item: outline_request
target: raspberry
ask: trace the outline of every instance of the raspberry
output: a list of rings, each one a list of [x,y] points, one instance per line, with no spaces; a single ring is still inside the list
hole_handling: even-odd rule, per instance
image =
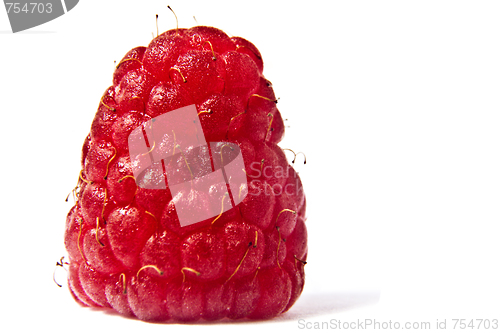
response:
[[[118,64],[113,77],[113,85],[104,92],[82,150],[82,169],[75,192],[77,200],[67,216],[65,242],[70,261],[69,287],[74,298],[81,304],[93,307],[113,308],[121,314],[149,321],[184,321],[250,318],[261,319],[274,317],[289,309],[301,294],[304,284],[304,266],[307,255],[307,234],[305,224],[305,199],[300,179],[288,162],[283,151],[278,145],[284,134],[284,126],[270,82],[264,78],[262,57],[256,47],[245,39],[229,36],[216,28],[199,26],[188,29],[170,30],[153,39],[148,47],[137,47],[128,52]],[[149,156],[159,150],[173,149],[173,153],[154,168],[147,169],[140,180],[134,170],[139,164],[130,142],[147,133],[146,143]],[[197,118],[181,118],[172,130],[174,138],[165,136],[158,140],[152,132],[164,116],[191,105],[196,106]],[[221,186],[202,180],[201,175],[206,168],[231,180]],[[176,140],[189,136],[199,141],[200,135],[206,139],[206,145],[180,145]],[[225,165],[237,160],[239,153],[242,157],[238,176],[229,173]],[[194,223],[185,223],[185,216],[196,217],[195,211],[210,217]],[[246,180],[239,188],[231,185],[238,182],[238,177]]]

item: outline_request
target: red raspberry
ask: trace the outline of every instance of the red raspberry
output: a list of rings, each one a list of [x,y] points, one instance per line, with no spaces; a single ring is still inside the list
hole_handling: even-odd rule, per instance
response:
[[[188,29],[176,29],[168,31],[153,39],[148,47],[137,47],[128,52],[117,66],[113,78],[113,85],[105,91],[83,147],[81,171],[77,188],[77,202],[67,216],[65,244],[70,260],[69,287],[76,300],[87,306],[112,308],[122,314],[150,321],[181,321],[250,318],[271,318],[289,309],[299,297],[304,285],[304,266],[307,253],[305,218],[305,199],[299,177],[290,166],[283,151],[278,145],[284,134],[284,126],[270,82],[264,78],[262,57],[254,45],[239,37],[231,38],[216,28],[199,26]],[[162,166],[165,171],[159,176],[152,173],[140,181],[134,177],[135,162],[131,157],[129,135],[155,118],[194,103],[206,142],[212,142],[210,147],[186,147]],[[195,189],[202,166],[218,168],[218,164],[236,159],[238,152],[242,155],[247,186],[239,187],[239,192],[228,190],[220,202],[220,214],[200,222],[181,226],[178,207],[209,212],[214,195],[225,191],[212,186],[208,192]],[[192,185],[173,194],[172,185],[183,180]],[[153,149],[172,144],[167,140],[146,144]],[[173,184],[162,190],[163,175],[176,174],[167,180]],[[223,207],[240,198],[243,192],[244,200],[226,211]],[[178,124],[176,131],[181,134],[189,124]],[[236,144],[240,151],[227,143]]]

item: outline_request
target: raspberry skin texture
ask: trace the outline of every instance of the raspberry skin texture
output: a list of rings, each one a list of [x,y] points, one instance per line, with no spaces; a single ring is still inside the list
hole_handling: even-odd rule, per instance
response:
[[[284,134],[284,125],[271,84],[263,75],[263,62],[261,54],[253,44],[241,37],[230,37],[220,30],[212,27],[199,26],[188,29],[175,29],[167,31],[153,39],[147,47],[136,47],[129,51],[117,65],[112,78],[112,85],[104,91],[88,135],[84,141],[75,204],[67,215],[64,243],[70,260],[68,284],[72,295],[78,303],[84,306],[113,309],[124,316],[152,322],[191,322],[201,320],[211,321],[223,319],[270,319],[286,311],[298,300],[304,286],[304,267],[307,258],[306,201],[300,178],[289,164],[283,151],[278,145]],[[134,129],[163,114],[194,103],[206,142],[236,143],[244,161],[247,184],[239,193],[232,193],[233,199],[244,191],[246,195],[241,203],[215,217],[182,227],[174,205],[180,202],[186,207],[203,208],[213,194],[191,189],[173,195],[169,189],[149,189],[138,186],[133,175],[133,167],[129,153],[128,137]],[[212,163],[199,157],[199,163]],[[177,165],[183,166],[184,160],[176,160]],[[186,154],[194,153],[186,147]]]

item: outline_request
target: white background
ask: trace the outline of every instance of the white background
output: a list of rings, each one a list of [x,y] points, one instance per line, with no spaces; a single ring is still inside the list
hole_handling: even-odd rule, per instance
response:
[[[318,1],[303,2],[238,1],[81,1],[72,11],[55,21],[12,35],[5,10],[0,10],[1,201],[2,223],[0,238],[2,304],[0,326],[34,330],[124,332],[192,330],[253,332],[266,327],[300,330],[299,318],[314,321],[373,319],[382,322],[413,322],[447,320],[448,330],[453,326],[452,319],[500,319],[500,231],[500,19],[500,3],[496,1]],[[308,205],[309,256],[306,271],[306,286],[301,298],[287,314],[268,322],[209,325],[162,325],[145,323],[81,307],[73,301],[66,287],[58,288],[51,279],[56,261],[65,254],[63,239],[65,217],[72,204],[63,200],[76,184],[82,145],[104,90],[110,85],[114,66],[131,47],[148,44],[155,29],[155,14],[159,14],[159,31],[175,28],[175,19],[167,5],[176,11],[181,28],[197,24],[216,26],[234,36],[241,36],[253,42],[264,56],[264,75],[272,81],[287,128],[282,147],[307,153],[307,165],[296,162],[306,190]]]

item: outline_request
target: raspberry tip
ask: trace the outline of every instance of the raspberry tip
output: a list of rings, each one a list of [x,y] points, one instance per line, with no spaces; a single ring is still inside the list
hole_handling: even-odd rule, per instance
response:
[[[304,157],[304,164],[306,164],[306,155],[302,152],[295,153],[292,149],[287,148],[283,148],[282,150],[286,150],[291,151],[294,155],[294,157],[291,163],[294,164],[297,156],[300,154],[302,154]]]
[[[123,285],[123,289],[122,293],[124,294],[127,294],[126,285],[126,277],[125,273],[121,273],[119,277],[119,283],[121,280]]]
[[[277,255],[277,264],[280,269],[281,269],[281,266],[279,262],[279,251],[281,240],[281,234],[279,226],[276,226],[276,228],[278,232],[278,239],[277,252],[276,257]]]
[[[99,217],[96,217],[96,239],[99,244],[103,247],[106,246],[99,240],[98,236],[99,226]]]
[[[77,246],[79,251],[81,255],[83,260],[86,261],[86,259],[84,255],[80,246],[80,240],[82,232],[83,223],[83,219],[81,217],[79,220],[80,225],[79,228],[79,232],[77,240]]]
[[[157,34],[157,38],[159,34],[158,23],[158,14],[156,14],[156,28],[157,32],[156,30]]]
[[[280,257],[280,250],[281,238],[281,234],[280,227],[276,226],[276,230],[278,230],[278,245],[276,249],[276,263],[277,263],[279,268],[281,269],[280,260],[279,255]],[[284,239],[283,241],[285,241]]]
[[[246,113],[246,111],[244,111],[236,115],[231,118],[229,124],[237,117],[241,115]]]
[[[154,150],[156,143],[156,141],[155,141],[153,136],[153,144],[150,149],[150,150],[145,153],[141,154],[141,156],[144,156],[149,154]]]
[[[275,103],[276,104],[278,103],[278,99],[275,99],[275,100],[262,96],[258,94],[253,94],[249,97],[256,97],[264,99]]]
[[[225,282],[226,283],[236,274],[243,262],[247,255],[249,251],[252,246],[252,242],[250,242],[246,251],[239,263],[235,270],[234,271]]]
[[[226,140],[228,137],[228,135],[231,124],[234,119],[246,113],[246,111],[243,111],[236,115],[231,118],[230,119],[228,126],[228,128],[226,132]]]
[[[191,175],[191,180],[195,179],[194,178],[193,174],[189,165],[189,163],[188,163],[184,153],[179,144],[176,144],[174,147],[174,151],[175,153],[175,148],[178,148],[182,155],[187,167],[188,167],[188,169]]]
[[[270,120],[266,134],[264,137],[264,143],[268,135],[270,130],[271,130],[271,127],[273,120],[274,117],[273,116],[271,113],[267,113],[269,114],[266,116],[271,117],[271,120]]]
[[[60,284],[56,281],[55,277],[55,273],[59,266],[60,267],[61,267],[67,271],[66,267],[64,267],[65,264],[68,265],[70,264],[68,262],[64,262],[64,256],[62,256],[59,261],[56,262],[56,267],[54,269],[53,276],[53,280],[56,284],[58,287],[62,287],[62,284]]]
[[[212,221],[211,225],[213,225],[220,217],[222,215],[224,211],[224,198],[225,200],[226,196],[229,196],[229,193],[227,192],[226,191],[222,199],[221,204],[221,211],[219,215]]]
[[[135,177],[132,175],[127,175],[118,180],[118,183],[121,183],[124,179],[128,178],[132,178],[135,182]]]
[[[278,213],[275,223],[276,225],[278,220],[278,219],[280,215],[284,212],[290,212],[294,214],[294,215],[298,212],[290,209],[286,209],[286,208],[282,210]],[[279,231],[279,227],[277,227],[278,229]]]
[[[198,114],[199,117],[200,115],[201,114],[206,114],[204,113],[211,114],[214,112],[211,110],[202,110],[204,111],[200,111]]]
[[[224,164],[223,160],[223,156],[222,151],[224,147],[228,146],[231,150],[232,151],[234,151],[234,149],[231,145],[230,147],[230,143],[227,143],[225,144],[220,148],[221,162],[222,167]]]
[[[146,265],[142,267],[138,270],[138,271],[136,275],[137,278],[139,278],[139,273],[143,270],[148,268],[152,268],[156,270],[158,274],[163,275],[164,273],[164,272],[160,270],[157,266],[153,265]]]
[[[176,139],[176,135],[174,130],[172,130],[173,135],[174,139],[174,147],[173,151],[172,156],[175,154],[175,150],[177,145]]]
[[[242,168],[242,171],[249,177],[250,177],[244,168]]]
[[[159,225],[158,219],[150,212],[146,210],[145,209],[145,213],[153,217],[156,223],[156,229],[158,229]]]
[[[241,184],[239,188],[238,200],[241,201],[241,194],[242,190],[245,186],[245,184]]]
[[[294,159],[293,157],[292,164],[296,163],[295,162],[296,156],[297,155],[292,149],[286,148],[281,149],[284,151],[286,150],[291,151],[294,155]]]
[[[171,67],[169,70],[169,76],[172,81],[172,78],[170,76],[170,72],[173,70],[177,71],[180,75],[184,83],[188,82],[187,81],[179,69],[174,67]]]
[[[104,98],[108,96],[109,95],[103,95],[101,98],[100,103],[104,105],[105,107],[114,112],[116,112],[116,109],[115,108],[108,105],[104,102]]]
[[[253,283],[253,279],[254,281],[256,277],[261,268],[260,266],[258,267],[257,267],[256,271],[253,277],[252,281]]]
[[[84,182],[88,184],[93,184],[93,182],[91,181],[89,181],[83,178],[82,175],[83,170],[81,170],[79,174],[79,178]]]
[[[58,262],[56,262],[56,267],[59,266],[63,267],[66,271],[66,267],[65,269],[64,264],[69,265],[69,263],[68,262],[64,262],[64,258],[66,257],[62,256]]]
[[[253,53],[256,57],[257,58],[260,60],[262,60],[262,57],[259,55],[254,52],[256,51],[254,51],[248,47],[244,45],[238,45],[235,50],[237,52],[239,49],[244,48],[248,50]],[[269,88],[269,85],[268,86]]]
[[[205,43],[208,43],[212,52],[212,58],[215,62],[216,58],[215,53],[211,42],[209,41],[205,41],[202,45],[202,49]]]
[[[169,5],[167,6],[170,11],[174,14],[176,21],[176,32],[178,35],[178,20],[177,16],[171,7]]]
[[[149,154],[154,150],[156,143],[156,141],[154,137],[153,126],[153,124],[154,118],[151,123],[151,135],[150,135],[153,139],[153,144],[150,149],[150,150],[145,153],[141,154],[141,156],[144,156]]]
[[[141,101],[143,105],[143,109],[144,111],[146,107],[144,101],[141,97],[137,96],[135,96],[127,100],[129,101],[129,102],[135,99],[137,99]],[[152,120],[154,123],[154,118]]]
[[[117,69],[123,64],[126,62],[135,61],[139,62],[139,63],[142,67],[142,63],[139,59],[133,58],[124,58],[126,59],[122,59],[116,66],[116,70]],[[103,102],[101,99],[102,104],[106,106]],[[110,108],[109,106],[108,108]],[[104,99],[104,96],[103,97]]]
[[[294,255],[294,258],[297,259],[295,260],[300,262],[304,265],[307,264],[307,261],[302,260],[296,257],[298,256]]]
[[[79,190],[78,192],[76,191],[80,189],[80,185],[79,187],[80,179],[78,183],[73,189],[72,189],[70,193],[68,193],[67,198],[66,196],[65,202],[67,202],[69,201],[69,197],[71,194],[76,205],[77,201],[78,203],[77,197],[79,194]]]
[[[104,223],[106,224],[106,222],[104,218],[104,213],[105,207],[107,203],[107,188],[105,188],[104,191],[105,192],[104,196],[103,207],[101,213],[101,218],[102,218]]]
[[[297,155],[302,154],[304,157],[304,164],[306,164],[306,155],[302,152],[298,152]],[[291,162],[294,163],[295,161],[295,157],[294,160]]]
[[[117,155],[117,151],[115,147],[112,146],[112,147],[114,150],[114,154],[109,160],[106,167],[106,171],[105,173],[104,180],[107,180],[107,178],[109,170],[109,166],[112,161],[116,156]]]
[[[193,273],[197,276],[200,276],[201,274],[201,273],[191,268],[187,267],[183,267],[181,270],[181,272],[183,275],[183,282],[185,282],[185,275],[184,270],[185,270],[189,271]]]

